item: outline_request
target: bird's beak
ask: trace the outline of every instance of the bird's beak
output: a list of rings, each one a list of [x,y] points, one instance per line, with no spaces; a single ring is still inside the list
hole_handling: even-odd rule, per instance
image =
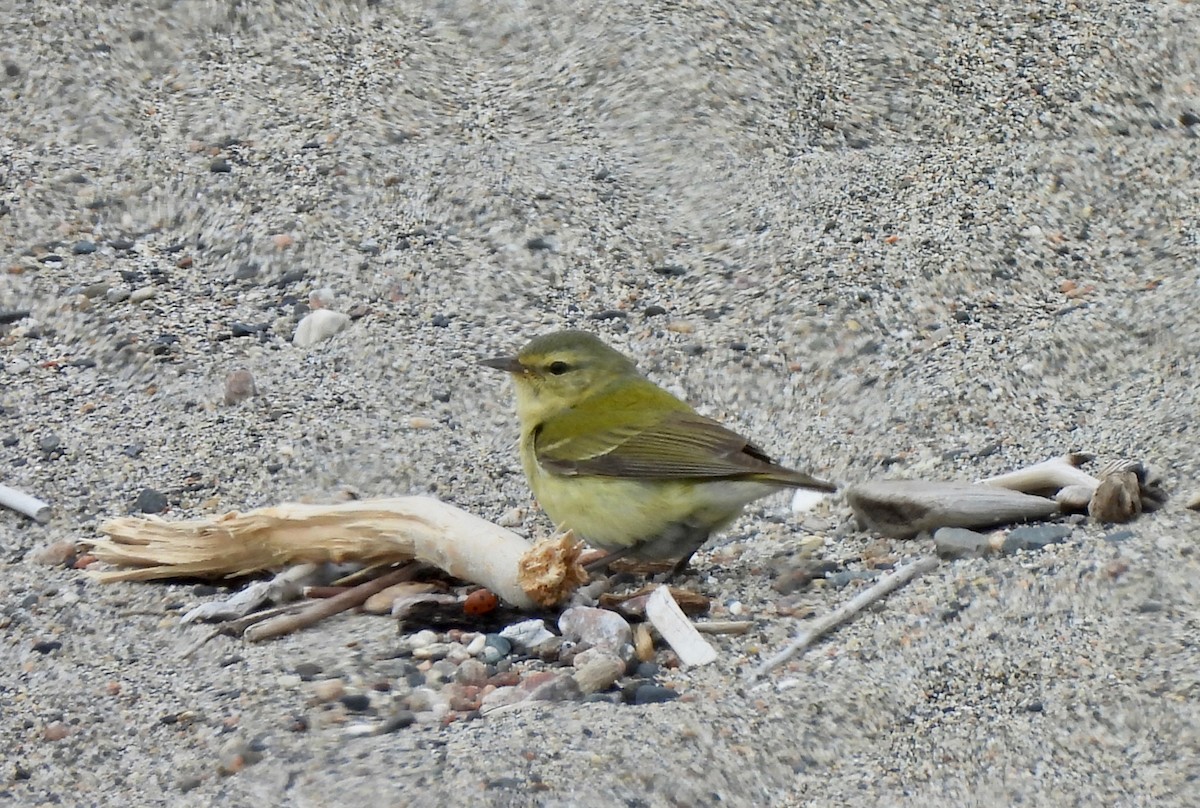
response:
[[[477,364],[484,366],[515,374],[524,372],[524,368],[515,356],[508,356],[480,360]]]

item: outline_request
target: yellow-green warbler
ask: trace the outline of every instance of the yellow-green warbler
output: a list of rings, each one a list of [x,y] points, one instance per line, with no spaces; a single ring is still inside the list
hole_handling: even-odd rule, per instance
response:
[[[525,472],[537,501],[560,529],[568,528],[593,545],[610,552],[592,568],[623,556],[651,560],[679,558],[671,574],[679,573],[710,534],[727,526],[749,502],[786,488],[797,487],[833,492],[836,485],[774,463],[762,450],[719,423],[696,413],[690,406],[642,376],[633,361],[585,331],[561,331],[533,339],[514,356],[483,360],[481,364],[511,373],[516,387],[517,412],[521,427],[520,454]]]

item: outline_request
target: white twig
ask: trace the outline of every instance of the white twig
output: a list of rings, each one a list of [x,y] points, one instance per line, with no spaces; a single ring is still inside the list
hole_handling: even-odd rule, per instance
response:
[[[20,513],[41,524],[48,522],[50,517],[50,505],[42,500],[5,485],[0,484],[0,505]]]
[[[752,683],[770,671],[804,651],[820,637],[849,620],[869,606],[918,576],[936,568],[939,562],[935,557],[926,557],[900,568],[881,579],[873,586],[862,592],[851,600],[823,617],[812,620],[800,631],[789,645],[761,665],[747,677],[747,682]]]

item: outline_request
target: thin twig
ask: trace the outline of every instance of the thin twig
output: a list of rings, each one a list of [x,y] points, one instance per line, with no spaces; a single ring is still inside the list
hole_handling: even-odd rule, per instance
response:
[[[698,631],[703,634],[723,635],[728,634],[743,634],[749,631],[755,625],[753,621],[706,621],[704,622],[697,622],[693,624]]]
[[[325,618],[360,606],[371,596],[393,585],[413,579],[421,568],[422,564],[410,563],[373,580],[357,585],[336,596],[311,603],[298,613],[282,615],[249,628],[244,632],[243,637],[250,642],[256,642],[281,636],[311,625]]]
[[[49,521],[51,511],[49,504],[37,498],[5,485],[0,484],[0,505],[22,514],[39,523],[43,524]]]
[[[881,579],[874,585],[843,605],[823,617],[812,620],[800,631],[789,645],[762,664],[746,678],[747,683],[752,683],[805,650],[820,637],[849,620],[872,604],[924,573],[935,569],[939,563],[936,557],[925,557],[898,569]]]
[[[257,612],[238,619],[226,622],[209,632],[185,651],[183,658],[188,659],[207,643],[216,637],[222,635],[239,636],[250,626],[256,623],[305,608],[308,604],[302,601],[297,601]]]

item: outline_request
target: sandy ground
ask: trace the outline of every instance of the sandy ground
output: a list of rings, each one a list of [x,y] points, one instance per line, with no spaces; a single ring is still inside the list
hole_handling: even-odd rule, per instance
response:
[[[1197,245],[1200,240],[1200,34],[1196,4],[1177,2],[870,3],[420,3],[60,2],[0,3],[0,310],[31,309],[31,316],[0,328],[0,479],[55,504],[46,527],[0,512],[0,801],[15,805],[922,805],[1195,805],[1200,798],[1200,517],[1181,506],[1199,487],[1200,331]],[[398,638],[390,619],[351,615],[260,647],[222,638],[182,660],[201,628],[179,629],[177,611],[204,599],[190,583],[102,585],[30,558],[36,547],[94,536],[101,520],[129,512],[146,486],[167,494],[171,519],[300,498],[427,492],[493,519],[530,499],[515,458],[508,383],[471,363],[565,324],[589,328],[640,358],[649,375],[795,465],[846,482],[882,477],[974,479],[1072,449],[1148,460],[1163,472],[1173,500],[1129,529],[1078,522],[1069,540],[1043,552],[946,563],[751,690],[739,678],[794,631],[793,614],[825,613],[860,587],[812,586],[784,604],[769,582],[808,534],[827,537],[822,559],[851,572],[883,554],[898,562],[933,551],[931,540],[885,541],[856,529],[841,501],[799,518],[782,497],[762,502],[698,559],[700,589],[757,620],[750,635],[720,639],[720,663],[667,676],[686,697],[666,705],[550,704],[480,720],[354,739],[292,672],[303,662],[358,684],[388,679]],[[308,350],[291,347],[290,334],[311,291],[328,287],[340,310],[366,313],[341,334]],[[237,367],[252,371],[261,395],[235,408],[221,403],[223,378]],[[261,760],[229,777],[217,767],[239,751]],[[526,534],[550,529],[530,510]]]

